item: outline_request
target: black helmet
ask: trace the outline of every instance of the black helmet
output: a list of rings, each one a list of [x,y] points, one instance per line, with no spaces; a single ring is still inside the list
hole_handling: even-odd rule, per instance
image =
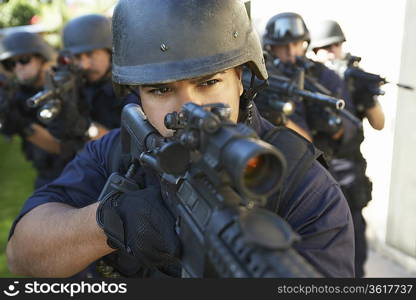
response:
[[[267,46],[276,45],[283,45],[287,44],[291,42],[304,41],[310,42],[310,35],[305,23],[302,17],[298,14],[291,12],[287,12],[285,13],[281,13],[274,16],[269,20],[266,26],[266,31],[263,37],[263,44],[267,49]]]
[[[238,0],[183,0],[179,1],[163,0],[120,0],[114,11],[113,18],[113,80],[116,85],[138,85],[170,82],[203,76],[241,65],[245,64],[261,79],[267,79],[267,73],[264,62],[260,41],[252,26],[243,3]]]
[[[40,36],[38,34],[24,31],[18,31],[7,35],[0,43],[0,62],[14,56],[20,55],[31,54],[36,54],[42,57],[47,61],[51,60],[54,52],[51,46],[49,46],[45,40]]]
[[[346,41],[345,36],[339,24],[332,20],[327,20],[322,22],[318,25],[313,27],[311,31],[311,37],[312,41],[311,42],[310,49],[315,49],[320,48],[331,45],[337,43],[341,43]]]
[[[63,44],[64,50],[68,51],[75,55],[84,52],[91,51],[97,49],[107,49],[111,51],[112,46],[111,23],[110,19],[102,15],[94,14],[87,14],[73,19],[66,24],[63,30]]]

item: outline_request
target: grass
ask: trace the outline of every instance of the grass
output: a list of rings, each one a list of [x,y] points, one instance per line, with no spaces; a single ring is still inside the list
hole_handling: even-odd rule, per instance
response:
[[[8,271],[6,261],[5,252],[8,235],[11,224],[19,212],[23,204],[33,191],[33,185],[35,178],[35,172],[32,167],[30,162],[26,161],[20,149],[20,139],[14,138],[11,142],[7,142],[3,137],[0,137],[0,277],[16,277]]]

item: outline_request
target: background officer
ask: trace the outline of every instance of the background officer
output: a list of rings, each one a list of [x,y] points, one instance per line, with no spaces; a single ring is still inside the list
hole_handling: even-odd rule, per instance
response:
[[[38,120],[36,110],[29,108],[26,104],[26,100],[42,89],[44,83],[46,71],[50,68],[54,55],[53,49],[37,34],[26,32],[16,32],[8,35],[0,42],[0,60],[4,69],[8,71],[11,75],[11,79],[4,81],[3,90],[3,101],[5,111],[1,131],[4,135],[9,136],[17,134],[22,138],[22,149],[26,158],[31,161],[37,172],[37,177],[35,183],[36,188],[51,181],[59,175],[65,165],[65,161],[56,155],[60,150],[59,144]]]
[[[75,153],[81,149],[87,140],[100,138],[110,130],[120,126],[121,111],[124,105],[131,102],[131,98],[117,98],[114,93],[111,81],[111,52],[112,42],[110,21],[107,17],[96,14],[88,14],[73,19],[65,25],[62,33],[63,45],[62,56],[68,58],[71,65],[70,74],[76,83],[72,88],[71,95],[60,95],[64,98],[75,98],[64,101],[61,112],[53,121],[48,124],[48,129],[63,145],[64,150],[61,154],[66,157],[73,157]],[[65,64],[60,69],[69,70]]]
[[[384,125],[384,114],[380,105],[377,99],[379,88],[379,83],[363,80],[359,80],[348,76],[348,68],[355,67],[352,54],[342,52],[342,46],[346,39],[344,34],[339,24],[332,20],[325,20],[312,29],[312,41],[310,47],[314,52],[320,61],[338,73],[340,77],[344,78],[350,91],[357,115],[360,119],[367,118],[370,124],[374,129],[379,130],[383,129]],[[360,148],[361,144],[364,139],[364,134],[361,129],[356,137],[344,150],[339,152],[336,159],[331,162],[331,168],[343,191],[348,201],[354,221],[355,241],[355,261],[356,277],[364,277],[364,266],[367,256],[367,243],[365,235],[366,223],[362,215],[362,210],[368,203],[371,199],[372,185],[370,180],[366,175],[366,168],[367,164],[361,152]]]
[[[344,83],[336,73],[320,63],[313,62],[305,57],[306,50],[310,42],[310,33],[302,17],[298,14],[291,12],[286,12],[275,15],[268,20],[263,38],[263,46],[265,50],[268,63],[268,72],[272,74],[282,74],[297,82],[300,72],[304,72],[300,84],[309,90],[326,94],[343,99],[346,103],[346,109],[353,109],[350,100],[348,91]],[[303,101],[296,101],[295,113],[289,116],[289,121],[286,126],[293,129],[312,142],[330,158],[337,149],[347,142],[355,130],[350,122],[340,117],[333,108],[304,99]],[[258,97],[262,96],[260,92]]]
[[[83,87],[83,93],[89,108],[89,113],[93,122],[97,124],[100,131],[108,132],[108,130],[120,127],[121,111],[124,105],[130,102],[125,99],[116,98],[112,87],[111,74],[112,42],[111,21],[107,17],[96,14],[88,14],[73,19],[66,24],[63,30],[63,50],[70,53],[74,58],[74,63],[80,67],[85,73],[86,83]]]
[[[363,79],[359,80],[353,76],[348,76],[349,72],[349,67],[353,67],[358,66],[359,58],[343,51],[343,44],[346,40],[345,36],[339,24],[332,20],[326,20],[317,25],[311,33],[313,38],[310,47],[316,55],[317,59],[336,72],[341,78],[345,79],[350,92],[353,103],[356,108],[357,116],[362,119],[367,118],[370,124],[374,129],[379,130],[383,129],[384,125],[384,114],[381,106],[377,98],[379,91],[379,86],[380,82],[375,82]]]

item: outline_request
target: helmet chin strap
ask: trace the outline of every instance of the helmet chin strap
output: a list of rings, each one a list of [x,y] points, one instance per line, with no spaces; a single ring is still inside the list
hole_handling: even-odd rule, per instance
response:
[[[255,75],[251,70],[251,76],[250,87],[246,90],[244,90],[240,100],[240,110],[238,120],[238,122],[243,122],[247,124],[247,125],[251,125],[253,117],[253,103],[254,99],[258,93],[259,92],[268,86],[268,81],[266,80],[262,81],[262,83],[256,86],[255,83]]]
[[[257,94],[261,91],[268,86],[268,82],[269,81],[265,80],[260,84],[256,86],[255,85],[255,75],[251,70],[251,77],[250,86],[248,90],[245,90],[242,96],[243,97],[247,99],[249,101],[253,101]]]

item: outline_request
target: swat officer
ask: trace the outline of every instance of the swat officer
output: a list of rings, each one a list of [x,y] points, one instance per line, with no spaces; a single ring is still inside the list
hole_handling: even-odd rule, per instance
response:
[[[163,135],[170,134],[163,122],[166,113],[179,110],[184,103],[208,104],[220,101],[231,106],[231,121],[247,123],[262,137],[273,132],[273,126],[259,116],[251,99],[245,98],[242,82],[242,66],[246,65],[259,79],[264,80],[268,77],[264,64],[260,42],[251,25],[243,3],[237,0],[184,0],[179,4],[164,0],[120,0],[115,9],[113,19],[113,41],[114,45],[113,80],[121,90],[133,90],[139,94],[142,107],[152,125]],[[115,251],[126,253],[137,261],[144,259],[155,267],[160,268],[177,260],[179,244],[174,230],[175,221],[163,203],[159,179],[141,168],[136,179],[144,188],[132,197],[126,195],[121,197],[118,206],[112,206],[104,199],[101,204],[97,200],[112,170],[113,152],[119,140],[120,131],[115,129],[99,140],[88,143],[85,149],[71,162],[62,175],[51,185],[34,193],[27,201],[11,229],[7,250],[9,268],[13,273],[37,276],[70,276],[80,271],[93,262]],[[284,129],[288,148],[291,143],[306,146],[311,164],[303,165],[295,154],[297,150],[284,151],[287,160],[304,167],[304,173],[297,182],[289,180],[283,184],[291,188],[294,193],[284,194],[279,205],[271,200],[268,207],[285,219],[303,239],[293,247],[322,274],[333,277],[354,277],[353,262],[353,233],[348,206],[337,184],[319,162],[314,159],[316,152],[311,144],[291,130]],[[119,233],[121,227],[125,241],[117,244],[113,242],[111,232],[115,230]],[[102,219],[104,214],[96,214],[100,204],[100,208],[119,220],[115,223]],[[120,270],[129,269],[134,276],[135,271],[121,262],[116,267]]]
[[[85,100],[88,105],[91,119],[97,126],[100,132],[99,137],[111,129],[120,127],[121,111],[124,105],[130,102],[125,99],[118,99],[115,95],[112,87],[111,74],[112,41],[111,22],[107,17],[97,14],[88,14],[73,19],[66,24],[63,30],[63,50],[70,53],[74,57],[74,61],[85,73],[86,83],[83,89]]]
[[[377,130],[382,130],[384,126],[384,114],[381,106],[378,100],[376,92],[378,83],[366,82],[358,82],[357,79],[354,83],[354,78],[348,76],[348,67],[359,63],[359,58],[343,51],[342,46],[346,39],[344,34],[339,24],[332,20],[326,20],[317,25],[312,32],[312,41],[310,47],[317,56],[317,59],[336,72],[340,77],[345,79],[351,93],[353,103],[356,108],[357,116],[362,119],[367,118],[371,126]]]
[[[5,81],[3,88],[3,101],[8,102],[1,106],[7,107],[2,124],[1,133],[7,136],[19,135],[22,139],[22,149],[25,156],[28,160],[32,161],[33,165],[37,172],[37,177],[35,183],[35,189],[55,179],[60,173],[65,165],[65,161],[56,155],[60,150],[60,145],[39,121],[38,122],[36,111],[26,106],[26,100],[42,89],[44,82],[45,74],[50,67],[54,54],[53,50],[38,34],[23,31],[9,34],[0,42],[0,60],[4,69],[8,71],[11,75],[11,79]]]
[[[97,139],[106,134],[109,130],[120,126],[121,111],[124,105],[136,100],[129,98],[122,99],[115,96],[111,81],[111,52],[112,42],[110,21],[107,17],[96,14],[88,14],[73,19],[65,25],[62,33],[63,45],[62,56],[68,58],[70,63],[76,66],[72,75],[76,77],[78,83],[75,89],[73,98],[79,98],[68,101],[63,101],[63,107],[60,114],[53,121],[48,124],[48,130],[61,142],[63,150],[60,154],[65,157],[73,157],[84,145],[87,140]],[[78,104],[72,107],[71,106],[74,101]]]
[[[273,16],[267,23],[265,33],[263,37],[263,46],[266,53],[268,72],[272,74],[283,74],[296,82],[301,71],[303,75],[300,84],[311,91],[323,93],[346,101],[346,109],[353,109],[346,86],[336,73],[320,63],[316,63],[306,58],[305,53],[310,41],[310,33],[302,17],[298,14],[291,12],[285,12]],[[289,116],[289,121],[286,126],[293,129],[312,142],[326,154],[329,159],[338,148],[347,143],[350,137],[355,132],[354,125],[337,114],[332,108],[313,102],[308,102],[306,98],[304,102],[296,101],[295,113]],[[262,97],[261,92],[258,97]]]
[[[356,277],[364,277],[364,266],[367,255],[367,243],[365,235],[366,223],[362,215],[362,210],[368,203],[371,199],[372,184],[370,180],[366,175],[366,161],[361,152],[360,147],[364,137],[363,131],[361,129],[358,135],[343,151],[339,152],[334,160],[330,162],[331,166],[332,172],[340,184],[349,204],[354,221],[355,241],[355,261]],[[375,94],[374,93],[374,83],[365,83],[365,81],[360,81],[354,82],[352,78],[345,77],[348,67],[352,64],[348,61],[353,58],[351,54],[345,54],[342,49],[342,45],[346,40],[345,36],[339,24],[332,20],[327,20],[320,23],[311,31],[312,35],[312,41],[310,47],[315,53],[320,61],[338,73],[341,77],[345,79],[351,92],[353,103],[356,107],[357,117],[362,119],[367,118],[371,126],[377,130],[381,130],[384,126],[384,114]]]

